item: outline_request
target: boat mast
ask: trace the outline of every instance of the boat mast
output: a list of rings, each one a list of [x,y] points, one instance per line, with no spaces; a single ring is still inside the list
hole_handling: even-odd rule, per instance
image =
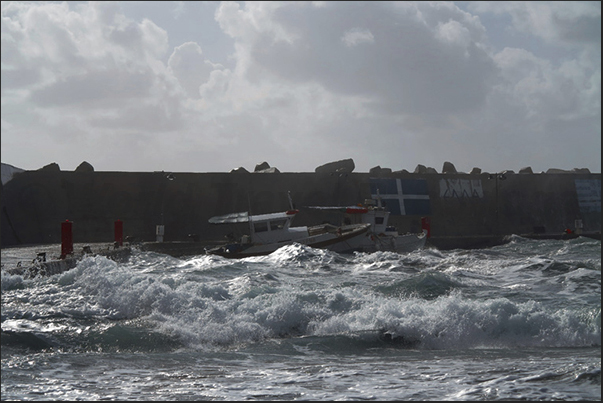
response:
[[[248,213],[249,233],[252,240],[253,238],[253,233],[254,235],[253,228],[252,215],[250,198],[249,191],[248,194]]]

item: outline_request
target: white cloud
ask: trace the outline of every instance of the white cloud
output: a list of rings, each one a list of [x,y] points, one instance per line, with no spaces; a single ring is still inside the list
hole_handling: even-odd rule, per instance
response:
[[[445,23],[441,23],[437,25],[436,32],[436,37],[444,42],[453,44],[457,44],[461,46],[466,47],[471,44],[471,33],[467,28],[457,21],[452,20]]]
[[[374,43],[374,37],[370,31],[366,29],[355,28],[348,31],[346,31],[341,39],[345,46],[349,48],[365,43]]]
[[[583,65],[577,60],[563,63],[559,66],[538,58],[524,50],[507,48],[493,57],[501,69],[502,76],[505,81],[497,87],[499,92],[508,94],[510,103],[523,105],[528,118],[549,119],[553,117],[568,120],[600,114],[600,85],[597,90],[597,76],[600,77],[600,69],[598,75],[588,66]]]
[[[360,172],[376,166],[413,170],[418,163],[439,169],[448,160],[464,171],[478,165],[486,170],[518,169],[529,164],[536,170],[579,167],[588,162],[592,170],[600,170],[600,38],[600,3],[468,3],[466,12],[453,3],[409,2],[281,2],[221,3],[215,5],[215,25],[206,31],[200,30],[175,46],[172,37],[184,38],[193,4],[164,5],[168,18],[160,21],[142,12],[136,19],[124,13],[124,3],[2,3],[2,161],[32,170],[56,160],[64,169],[73,169],[86,159],[98,170],[140,170],[225,171],[242,165],[248,169],[265,160],[282,171],[312,171],[317,166],[336,159],[353,158]],[[531,39],[545,40],[557,58],[518,45],[496,48],[491,44],[495,31],[486,23],[492,15],[507,16],[513,29]],[[221,64],[209,58],[202,43],[230,43],[215,35],[227,35],[234,41],[233,54],[220,56]]]
[[[249,56],[245,73],[254,80],[263,75],[279,77],[292,83],[317,82],[329,90],[345,96],[362,96],[373,100],[375,111],[382,110],[388,113],[415,113],[428,110],[432,113],[450,113],[474,107],[485,100],[488,83],[494,72],[494,65],[488,55],[476,42],[479,38],[470,38],[471,32],[481,32],[481,28],[459,29],[465,36],[464,53],[457,52],[457,44],[443,43],[435,36],[442,31],[440,21],[429,21],[423,18],[426,10],[420,10],[424,5],[407,5],[401,11],[399,6],[387,3],[377,6],[367,3],[344,3],[317,9],[306,4],[286,3],[278,9],[267,13],[252,7],[236,11],[241,24],[236,24],[234,14],[229,14],[229,23],[245,30],[236,34],[245,40],[239,41],[240,53]],[[461,24],[478,24],[476,20],[467,20],[465,14],[457,9],[437,10],[446,20],[449,27]],[[372,38],[371,47],[356,47],[356,52],[348,52],[346,48],[338,45],[346,34],[357,41]],[[265,26],[286,27],[288,34],[297,38],[294,42],[278,41],[279,34],[266,31]],[[459,87],[464,88],[464,97],[460,100],[456,93]],[[356,27],[363,23],[365,27],[359,32]],[[257,21],[254,26],[246,21]]]
[[[208,81],[212,72],[221,70],[223,66],[215,64],[205,58],[199,45],[194,42],[188,42],[175,48],[168,62],[168,69],[178,80],[188,97],[193,98],[200,98],[200,87]]]
[[[576,45],[592,44],[600,47],[601,29],[601,3],[596,1],[576,1],[572,2],[564,1],[551,2],[545,1],[532,1],[516,2],[469,2],[469,8],[477,12],[510,15],[514,28],[522,32],[528,33],[542,38],[549,42],[553,42],[557,44]]]

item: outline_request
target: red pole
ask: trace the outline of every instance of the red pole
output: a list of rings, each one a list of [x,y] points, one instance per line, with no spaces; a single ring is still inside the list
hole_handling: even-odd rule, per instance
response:
[[[115,243],[120,246],[123,246],[123,222],[119,219],[114,222],[114,235]]]
[[[422,217],[421,220],[422,229],[426,229],[427,231],[427,236],[429,239],[430,235],[430,218],[428,217]]]
[[[61,248],[61,254],[60,258],[65,259],[68,255],[73,254],[73,242],[72,227],[72,223],[68,219],[61,224],[61,242],[62,240]]]

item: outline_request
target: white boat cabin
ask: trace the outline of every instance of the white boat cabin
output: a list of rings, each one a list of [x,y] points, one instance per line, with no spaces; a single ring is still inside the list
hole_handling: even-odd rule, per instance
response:
[[[345,212],[351,224],[362,223],[366,223],[371,224],[371,231],[376,234],[384,234],[392,236],[397,236],[398,234],[396,228],[388,225],[388,223],[390,212],[381,206],[380,199],[376,202],[374,199],[366,199],[363,206],[353,207],[347,207]]]
[[[311,209],[326,210],[334,210],[344,212],[344,225],[357,224],[370,224],[371,232],[378,235],[399,236],[396,228],[392,226],[388,226],[388,223],[390,212],[381,205],[380,198],[376,201],[372,199],[366,199],[363,205],[343,207],[322,207],[312,206]]]
[[[209,222],[213,224],[244,223],[249,223],[250,235],[244,235],[241,239],[242,244],[254,243],[255,244],[266,244],[286,242],[308,237],[309,235],[307,227],[291,227],[292,220],[298,212],[298,210],[289,210],[285,212],[272,213],[259,215],[249,215],[248,212],[236,213],[211,218]]]

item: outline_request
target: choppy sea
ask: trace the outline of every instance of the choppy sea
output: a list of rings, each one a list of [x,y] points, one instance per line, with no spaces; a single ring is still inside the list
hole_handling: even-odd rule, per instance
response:
[[[430,248],[406,254],[382,253],[343,255],[299,245],[286,246],[268,256],[234,260],[205,255],[177,258],[155,253],[135,251],[128,263],[117,263],[102,256],[86,257],[71,271],[48,277],[25,278],[5,272],[21,260],[32,260],[39,247],[2,249],[1,400],[601,400],[601,241],[584,238],[546,241],[512,237],[507,244],[487,249],[442,251]]]

